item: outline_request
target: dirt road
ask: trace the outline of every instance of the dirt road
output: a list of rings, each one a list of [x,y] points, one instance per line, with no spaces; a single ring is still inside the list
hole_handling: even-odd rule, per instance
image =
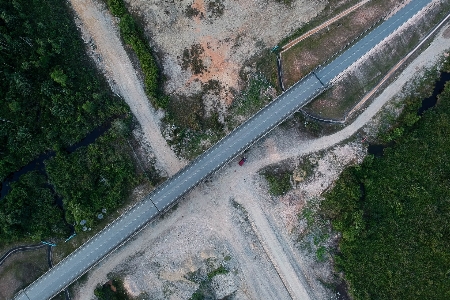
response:
[[[93,41],[96,47],[96,51],[101,59],[97,62],[104,71],[109,79],[113,81],[114,87],[126,102],[142,128],[146,140],[151,146],[157,160],[157,166],[164,171],[170,176],[174,174],[185,164],[179,160],[163,138],[154,109],[150,106],[149,101],[146,96],[142,85],[122,44],[115,26],[110,14],[105,11],[100,5],[92,0],[71,0],[70,2],[78,17],[81,22],[82,31],[84,32],[84,38]]]

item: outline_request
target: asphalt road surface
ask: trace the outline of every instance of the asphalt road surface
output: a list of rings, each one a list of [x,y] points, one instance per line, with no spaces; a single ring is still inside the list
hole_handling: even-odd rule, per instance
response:
[[[320,68],[314,73],[308,75],[244,123],[150,194],[143,200],[109,225],[83,245],[30,285],[16,295],[15,300],[39,300],[52,298],[62,290],[102,260],[111,252],[125,242],[159,214],[163,212],[175,203],[184,194],[236,156],[324,90],[331,80],[337,76],[391,33],[430,2],[432,0],[413,0],[390,18],[384,22],[326,66]]]

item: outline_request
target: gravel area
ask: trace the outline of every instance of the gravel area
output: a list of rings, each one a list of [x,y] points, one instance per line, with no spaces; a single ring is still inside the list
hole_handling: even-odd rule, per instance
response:
[[[168,1],[151,0],[147,1],[133,0],[126,0],[133,12],[139,16],[143,21],[146,33],[151,37],[152,45],[158,52],[167,80],[165,88],[168,94],[191,95],[200,91],[201,86],[199,82],[206,83],[209,79],[218,80],[223,88],[216,100],[223,106],[228,106],[234,100],[232,91],[239,90],[240,85],[239,72],[244,62],[265,48],[274,46],[283,38],[312,18],[325,7],[327,1],[313,0],[297,0],[288,5],[272,0],[258,1],[236,0],[190,0]],[[193,45],[201,45],[204,51],[200,56],[206,68],[201,74],[194,74],[190,68],[183,70],[182,65],[183,52]]]

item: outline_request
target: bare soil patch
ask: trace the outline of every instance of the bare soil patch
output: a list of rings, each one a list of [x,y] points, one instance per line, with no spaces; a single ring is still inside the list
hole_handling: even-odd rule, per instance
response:
[[[164,73],[167,78],[165,90],[168,94],[189,96],[198,92],[201,87],[196,81],[206,83],[210,80],[218,80],[224,91],[216,97],[220,105],[227,107],[234,100],[233,91],[239,90],[242,84],[239,78],[239,71],[246,60],[268,47],[272,47],[283,37],[291,33],[296,28],[316,15],[324,6],[324,2],[298,0],[289,5],[272,1],[257,2],[253,1],[207,0],[186,0],[173,2],[167,1],[143,1],[127,0],[132,12],[140,18],[147,34],[150,38],[152,45],[157,51],[160,58]],[[183,68],[183,53],[194,45],[199,45],[204,49],[198,57],[204,67],[200,70],[195,68]]]

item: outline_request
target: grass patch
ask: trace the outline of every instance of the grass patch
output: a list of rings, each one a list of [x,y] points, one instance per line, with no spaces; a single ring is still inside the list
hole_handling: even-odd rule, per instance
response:
[[[214,277],[220,274],[226,274],[230,272],[222,265],[208,272],[206,276],[201,276],[199,271],[189,274],[188,279],[193,281],[199,284],[198,288],[192,295],[189,299],[191,300],[208,299],[214,299],[214,294],[211,286],[211,282]]]
[[[292,189],[291,180],[290,181],[291,176],[291,172],[276,172],[267,170],[263,174],[269,185],[269,193],[274,196],[280,196],[285,194]]]
[[[249,59],[241,69],[239,75],[242,80],[247,81],[253,77],[255,72],[247,72],[243,70],[252,69],[252,66],[256,67],[256,74],[261,74],[268,82],[270,86],[275,87],[278,93],[282,92],[281,91],[281,87],[279,86],[277,68],[277,58],[276,54],[272,52],[270,48],[265,48],[260,54]]]
[[[213,96],[217,96],[222,92],[222,87],[219,81],[215,80],[210,80],[202,85],[201,92],[190,96],[173,95],[169,99],[165,117],[163,121],[166,123],[166,130],[165,135],[169,136],[168,144],[174,146],[176,153],[181,156],[187,159],[192,159],[196,157],[222,138],[225,134],[223,121],[221,121],[218,107],[214,107],[207,113],[204,102],[206,98]]]
[[[15,294],[21,289],[24,288],[48,270],[47,255],[47,247],[21,253],[16,253],[10,256],[2,265],[0,269],[0,299],[12,299]]]
[[[331,229],[328,222],[326,220],[320,213],[319,204],[321,199],[316,198],[309,201],[298,216],[299,221],[302,225],[302,229],[300,233],[298,233],[297,240],[299,247],[314,254],[318,262],[325,262],[329,257],[329,242]]]
[[[246,119],[258,111],[263,107],[270,102],[271,96],[267,94],[268,89],[270,88],[270,84],[265,77],[261,74],[255,74],[249,76],[247,88],[234,100],[232,105],[229,110],[229,119],[228,121],[232,123],[236,122],[236,119],[242,117]]]

